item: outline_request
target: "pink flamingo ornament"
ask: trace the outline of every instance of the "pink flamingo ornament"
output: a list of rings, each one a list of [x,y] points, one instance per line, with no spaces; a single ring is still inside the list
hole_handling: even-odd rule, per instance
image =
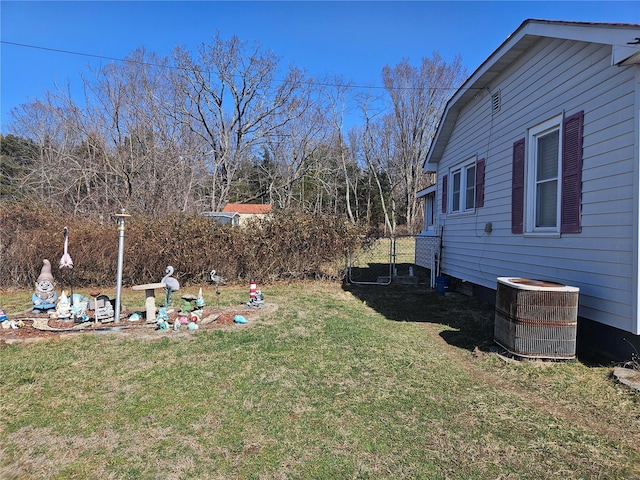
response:
[[[65,226],[63,230],[64,238],[64,252],[59,264],[60,269],[73,269],[73,262],[68,252],[68,228]]]

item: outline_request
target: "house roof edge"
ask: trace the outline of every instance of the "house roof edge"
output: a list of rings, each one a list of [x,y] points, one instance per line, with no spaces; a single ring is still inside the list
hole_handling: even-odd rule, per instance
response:
[[[640,24],[624,23],[604,23],[527,19],[492,52],[469,77],[448,101],[441,117],[432,143],[422,165],[423,169],[429,164],[433,165],[439,162],[454,126],[459,112],[478,92],[485,89],[506,64],[500,62],[506,54],[518,46],[525,46],[540,38],[556,38],[612,45],[612,64],[627,65],[640,62],[640,45],[628,43],[640,40]],[[623,52],[618,54],[618,60],[615,52]]]

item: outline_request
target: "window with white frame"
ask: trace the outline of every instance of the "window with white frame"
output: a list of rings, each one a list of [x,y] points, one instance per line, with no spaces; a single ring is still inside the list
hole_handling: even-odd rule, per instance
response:
[[[568,116],[561,114],[527,130],[527,136],[518,140],[513,143],[511,209],[511,230],[513,234],[558,234],[581,233],[583,144],[584,119],[585,111],[579,111]]]
[[[559,232],[561,169],[561,147],[562,143],[561,134],[562,114],[541,124],[529,130],[527,142],[529,146],[527,168],[527,183],[526,187],[528,208],[525,223],[527,232]]]
[[[459,213],[467,211],[471,211],[475,208],[476,196],[476,159],[474,157],[463,164],[455,167],[450,172],[451,183],[449,199],[450,198],[449,212],[453,213]]]

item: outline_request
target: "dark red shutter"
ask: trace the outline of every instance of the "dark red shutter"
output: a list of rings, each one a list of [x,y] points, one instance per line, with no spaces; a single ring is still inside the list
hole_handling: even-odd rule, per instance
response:
[[[475,197],[475,208],[484,207],[484,190],[485,168],[485,159],[481,159],[476,162]]]
[[[524,206],[524,185],[525,171],[524,167],[525,153],[525,138],[517,141],[513,144],[512,173],[512,210],[511,214],[512,218],[512,234],[523,234]]]
[[[442,180],[442,206],[441,210],[443,214],[447,212],[447,195],[448,179],[447,175],[443,175]]]
[[[581,189],[583,122],[584,111],[581,111],[564,119],[563,123],[562,162],[561,203],[561,233],[581,233]]]

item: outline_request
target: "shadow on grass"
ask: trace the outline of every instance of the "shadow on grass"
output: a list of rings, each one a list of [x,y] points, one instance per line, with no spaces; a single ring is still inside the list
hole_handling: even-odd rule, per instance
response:
[[[483,350],[493,345],[494,310],[492,306],[480,303],[476,299],[457,294],[447,295],[440,295],[423,284],[415,285],[360,285],[345,283],[343,288],[391,321],[404,322],[425,322],[446,326],[440,333],[441,337],[451,345],[472,351],[477,347]]]

